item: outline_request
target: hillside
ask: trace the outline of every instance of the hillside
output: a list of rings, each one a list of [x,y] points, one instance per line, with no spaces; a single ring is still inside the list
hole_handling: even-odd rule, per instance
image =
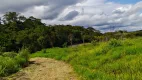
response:
[[[75,72],[79,74],[82,79],[89,80],[95,80],[93,79],[100,80],[142,80],[142,57],[142,38],[134,38],[136,39],[132,39],[116,40],[115,39],[108,41],[110,42],[105,42],[95,43],[95,42],[91,44],[90,43],[83,45],[83,44],[76,46],[65,48],[59,48],[43,49],[43,50],[31,55],[33,57],[42,57],[53,58],[57,60],[61,60],[71,64],[74,69]]]
[[[142,78],[142,68],[140,67],[142,64],[141,60],[142,58],[142,48],[141,44],[142,44],[141,40],[142,32],[141,30],[132,32],[129,32],[124,30],[120,30],[112,32],[100,33],[102,32],[89,26],[86,28],[82,26],[64,25],[47,25],[43,23],[41,19],[36,18],[32,16],[28,17],[25,17],[15,12],[6,12],[8,13],[4,14],[2,19],[1,20],[2,24],[0,24],[0,77],[5,77],[17,72],[23,68],[29,66],[29,62],[28,60],[30,59],[29,55],[31,55],[31,57],[40,57],[53,58],[57,60],[61,60],[66,62],[67,63],[71,64],[75,72],[79,74],[82,79],[92,80],[96,79],[107,80],[141,80]],[[76,44],[82,44],[80,45],[74,45]],[[84,44],[87,43],[89,44]]]
[[[1,0],[0,3],[0,80],[142,80],[142,0]]]

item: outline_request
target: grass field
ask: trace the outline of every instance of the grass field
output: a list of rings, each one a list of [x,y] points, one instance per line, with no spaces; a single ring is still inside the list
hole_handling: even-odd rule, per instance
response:
[[[55,59],[64,61],[70,64],[71,64],[74,69],[74,71],[82,78],[80,79],[89,80],[142,80],[142,42],[142,38],[136,38],[134,39],[116,40],[111,40],[108,42],[92,43],[94,44],[89,43],[84,45],[83,44],[76,46],[65,48],[56,48],[44,49],[31,55],[31,57],[42,57],[53,58]]]

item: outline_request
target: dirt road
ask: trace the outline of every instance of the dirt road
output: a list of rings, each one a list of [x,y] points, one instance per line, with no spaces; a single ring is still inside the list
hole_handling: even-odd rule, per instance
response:
[[[23,69],[15,74],[5,79],[8,80],[78,80],[77,76],[76,75],[73,71],[73,70],[70,65],[67,64],[61,61],[53,60],[55,59],[41,58],[34,58],[29,61],[33,64],[31,64],[27,67]]]

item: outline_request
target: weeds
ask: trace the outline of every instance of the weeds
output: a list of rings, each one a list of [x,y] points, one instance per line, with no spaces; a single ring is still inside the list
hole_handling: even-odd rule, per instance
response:
[[[26,65],[27,65],[29,57],[29,53],[27,49],[21,49],[23,50],[19,51],[19,53],[12,52],[8,52],[2,53],[2,55],[0,57],[0,76],[2,77],[3,76],[7,76],[18,71],[20,68],[25,66]]]
[[[119,40],[113,39],[109,41],[109,46],[113,47],[117,47],[122,45],[121,41]]]
[[[142,38],[139,38],[135,39],[130,39],[122,40],[124,41],[114,39],[109,41],[110,42],[102,42],[98,44],[100,45],[85,44],[85,46],[83,45],[79,45],[75,47],[61,48],[54,48],[45,50],[48,52],[44,53],[41,51],[31,55],[31,57],[44,57],[53,58],[58,60],[62,60],[67,62],[71,64],[76,72],[80,75],[83,80],[142,80],[142,61],[141,63],[142,59],[142,41],[141,43]]]

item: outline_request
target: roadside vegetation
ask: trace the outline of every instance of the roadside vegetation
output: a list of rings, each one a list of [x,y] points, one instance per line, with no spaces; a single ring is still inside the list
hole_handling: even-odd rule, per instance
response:
[[[40,57],[53,58],[58,60],[62,60],[72,65],[75,71],[80,75],[81,79],[88,80],[141,80],[142,78],[142,55],[142,38],[137,38],[135,39],[131,39],[119,40],[113,39],[107,42],[101,42],[97,44],[94,47],[94,44],[90,44],[90,43],[83,45],[83,44],[76,46],[65,48],[56,48],[44,49],[35,53],[30,56],[33,57]]]
[[[16,72],[22,68],[28,66],[29,62],[28,64],[29,57],[29,53],[27,49],[22,49],[24,50],[19,51],[19,53],[13,52],[7,52],[1,53],[0,58],[0,76],[7,76],[11,74]]]

